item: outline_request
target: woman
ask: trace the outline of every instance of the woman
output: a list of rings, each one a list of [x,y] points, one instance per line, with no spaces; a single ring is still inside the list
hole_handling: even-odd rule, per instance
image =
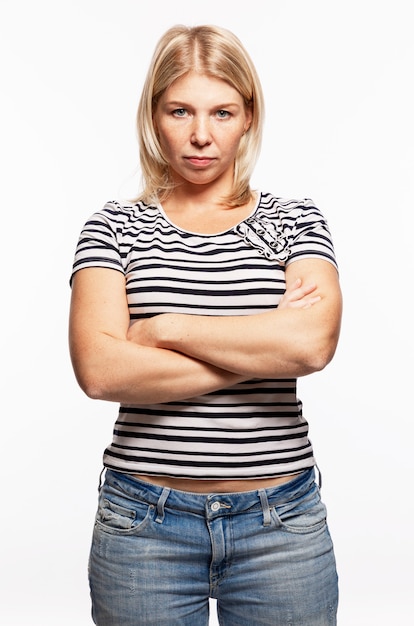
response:
[[[296,390],[296,378],[325,368],[333,356],[338,340],[341,312],[341,296],[333,248],[326,221],[310,200],[285,200],[250,190],[250,177],[260,146],[263,117],[263,97],[255,68],[239,40],[225,29],[207,26],[189,28],[180,26],[169,29],[157,45],[141,97],[137,117],[144,190],[136,203],[128,207],[112,201],[86,223],[79,240],[73,269],[70,323],[70,346],[75,375],[89,397],[121,403],[112,442],[104,452],[105,481],[101,489],[90,558],[90,581],[94,622],[100,626],[155,625],[207,625],[210,596],[217,599],[219,624],[237,626],[263,624],[322,626],[336,623],[337,579],[333,549],[314,473],[315,460]]]

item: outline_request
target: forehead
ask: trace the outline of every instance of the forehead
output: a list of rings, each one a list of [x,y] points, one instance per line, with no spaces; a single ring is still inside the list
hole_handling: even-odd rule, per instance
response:
[[[234,103],[238,104],[243,103],[243,99],[240,93],[228,83],[222,79],[197,72],[192,71],[174,81],[167,89],[162,96],[162,100],[167,101],[172,100],[176,101],[197,102],[209,103],[214,104],[218,102],[223,103]]]

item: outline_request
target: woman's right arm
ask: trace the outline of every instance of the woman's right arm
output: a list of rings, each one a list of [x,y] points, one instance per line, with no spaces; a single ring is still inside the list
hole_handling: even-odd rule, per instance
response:
[[[218,390],[245,380],[243,376],[222,370],[216,367],[180,353],[166,349],[142,346],[126,339],[130,322],[126,296],[125,279],[120,271],[103,268],[84,268],[73,275],[69,328],[69,343],[72,362],[77,381],[84,392],[91,398],[131,404],[149,404],[180,400]]]

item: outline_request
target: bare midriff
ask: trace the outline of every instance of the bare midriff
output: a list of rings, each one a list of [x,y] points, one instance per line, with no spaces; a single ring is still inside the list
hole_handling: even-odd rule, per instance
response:
[[[225,479],[221,480],[209,480],[187,479],[164,476],[150,476],[137,474],[134,475],[137,479],[163,487],[193,493],[232,493],[252,491],[267,488],[271,488],[286,483],[298,474],[258,479],[234,480]]]

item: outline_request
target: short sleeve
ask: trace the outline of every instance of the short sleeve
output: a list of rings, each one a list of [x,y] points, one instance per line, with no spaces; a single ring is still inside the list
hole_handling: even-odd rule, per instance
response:
[[[76,248],[72,270],[71,283],[74,274],[82,268],[99,267],[117,270],[124,273],[118,238],[119,226],[119,212],[116,203],[107,203],[102,210],[93,214],[86,222],[80,234]]]
[[[329,227],[327,221],[321,212],[314,204],[312,200],[306,199],[296,209],[296,218],[293,225],[291,221],[290,253],[287,260],[287,264],[295,260],[310,258],[320,258],[328,261],[338,268],[334,247]]]

